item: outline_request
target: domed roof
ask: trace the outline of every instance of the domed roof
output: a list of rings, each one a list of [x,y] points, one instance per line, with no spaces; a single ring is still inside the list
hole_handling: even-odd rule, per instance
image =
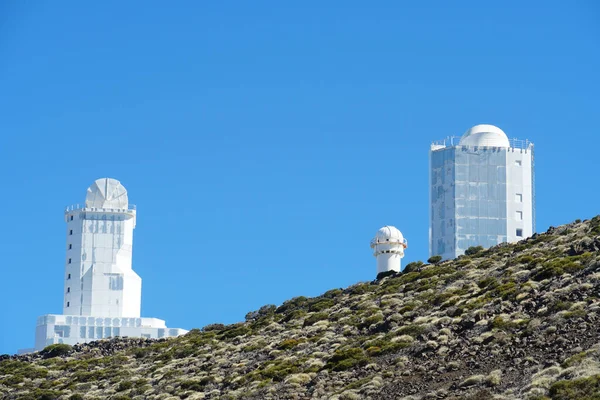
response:
[[[459,144],[463,146],[484,147],[504,147],[506,148],[510,147],[510,143],[506,134],[499,128],[495,126],[486,124],[480,124],[469,129],[461,138]]]
[[[405,240],[402,234],[396,227],[392,226],[384,226],[377,231],[376,235],[374,240],[378,242],[399,242],[401,243]]]
[[[102,178],[95,181],[87,190],[86,201],[85,203],[87,208],[124,209],[128,209],[128,197],[127,192],[123,185],[118,180],[110,178]]]

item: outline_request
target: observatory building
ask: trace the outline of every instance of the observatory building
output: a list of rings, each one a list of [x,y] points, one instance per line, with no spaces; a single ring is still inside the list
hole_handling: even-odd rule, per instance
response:
[[[390,271],[401,272],[401,260],[404,256],[404,251],[407,247],[407,241],[399,230],[393,226],[384,226],[378,230],[375,237],[371,241],[370,246],[373,250],[377,261],[377,274]]]
[[[66,255],[65,259],[63,315],[48,314],[38,318],[36,327],[35,348],[27,351],[38,351],[49,345],[57,343],[73,344],[87,342],[104,338],[120,336],[154,338],[172,337],[184,334],[187,330],[167,328],[164,320],[140,317],[141,299],[141,279],[132,268],[132,255],[133,233],[136,223],[136,206],[129,205],[127,191],[118,180],[107,178],[97,179],[88,189],[84,205],[69,206],[65,211],[66,233]]]
[[[487,248],[503,242],[515,242],[532,235],[535,228],[534,145],[526,140],[509,139],[501,129],[492,125],[477,125],[469,129],[461,138],[451,137],[432,144],[430,148],[430,256],[439,255],[444,259],[452,259],[464,253],[466,249],[472,246],[480,246]]]

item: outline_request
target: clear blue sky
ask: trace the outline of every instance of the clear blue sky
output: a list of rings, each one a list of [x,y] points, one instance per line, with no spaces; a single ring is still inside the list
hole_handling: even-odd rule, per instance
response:
[[[597,1],[327,2],[154,2],[0,1],[0,175],[2,182],[1,276],[0,355],[33,345],[36,316],[62,312],[65,243],[64,206],[84,201],[86,188],[99,177],[116,177],[128,188],[130,201],[138,205],[138,222],[134,238],[134,268],[143,280],[142,315],[165,319],[171,327],[195,328],[214,322],[232,323],[243,319],[246,312],[299,295],[315,296],[329,289],[375,278],[375,264],[368,242],[381,225],[395,224],[410,241],[404,262],[428,258],[428,152],[430,141],[461,134],[475,123],[499,125],[510,137],[533,140],[536,146],[537,230],[599,214],[598,119],[600,115],[600,5]]]

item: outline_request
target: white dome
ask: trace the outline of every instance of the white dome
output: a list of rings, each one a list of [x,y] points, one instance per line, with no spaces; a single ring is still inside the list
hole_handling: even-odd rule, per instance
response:
[[[393,226],[384,226],[377,231],[374,241],[381,243],[387,242],[396,243],[404,243],[404,238],[402,234],[398,229]]]
[[[123,185],[117,180],[110,178],[102,178],[95,181],[87,190],[86,201],[85,203],[87,208],[124,209],[128,209],[128,197],[127,192]]]
[[[477,147],[502,147],[506,148],[510,147],[509,139],[505,133],[499,128],[495,126],[486,124],[480,124],[469,129],[460,139],[459,145]]]

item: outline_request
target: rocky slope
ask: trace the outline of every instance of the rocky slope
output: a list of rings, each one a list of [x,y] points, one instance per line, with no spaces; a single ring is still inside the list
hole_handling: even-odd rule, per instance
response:
[[[72,347],[58,345],[37,354],[22,356],[0,356],[0,395],[8,399],[361,399],[600,399],[600,217],[555,228],[513,245],[499,245],[489,250],[470,249],[471,255],[436,264],[411,263],[404,273],[328,292],[316,298],[295,297],[278,307],[266,306],[247,315],[246,322],[232,325],[212,325],[175,339],[154,341],[138,339],[113,339]]]

